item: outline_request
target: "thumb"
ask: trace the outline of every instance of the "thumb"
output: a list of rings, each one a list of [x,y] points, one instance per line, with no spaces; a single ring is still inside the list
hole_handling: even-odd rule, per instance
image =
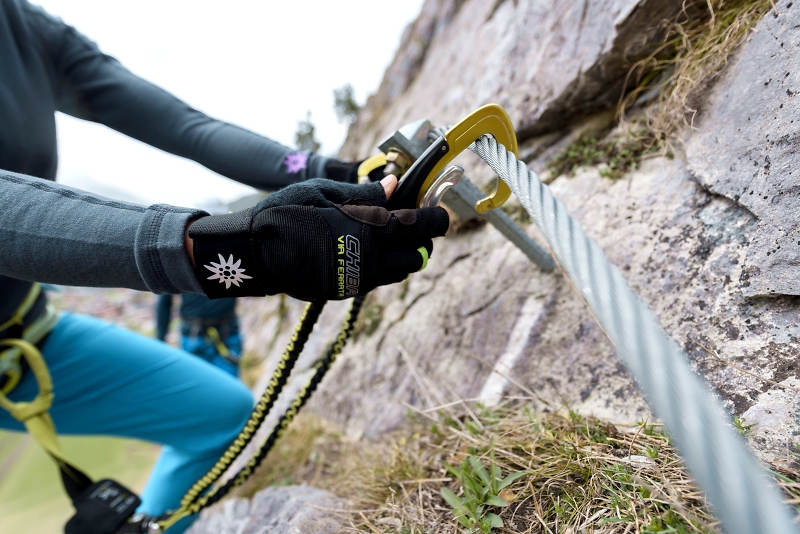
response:
[[[398,184],[397,178],[393,175],[388,175],[380,181],[380,182],[383,187],[387,200],[389,199],[395,190]]]

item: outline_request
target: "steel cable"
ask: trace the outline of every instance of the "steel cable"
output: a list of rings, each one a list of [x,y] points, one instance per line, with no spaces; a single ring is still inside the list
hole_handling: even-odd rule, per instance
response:
[[[692,370],[685,355],[661,328],[654,314],[630,287],[621,273],[605,256],[599,245],[585,234],[577,220],[568,214],[566,208],[524,163],[518,160],[490,135],[484,135],[470,146],[510,187],[547,240],[557,261],[592,311],[614,344],[618,355],[635,378],[657,416],[663,421],[694,477],[704,491],[725,531],[731,534],[768,534],[797,532],[787,507],[783,505],[779,493],[741,439],[725,421],[721,407],[698,376]]]

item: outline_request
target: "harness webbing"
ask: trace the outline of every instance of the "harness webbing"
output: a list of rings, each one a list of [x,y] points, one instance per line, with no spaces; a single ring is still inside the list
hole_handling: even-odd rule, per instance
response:
[[[26,297],[11,317],[5,322],[0,325],[0,332],[15,324],[22,325],[25,316],[35,303],[41,292],[41,285],[38,283],[34,283],[31,287],[31,289]]]
[[[209,326],[206,330],[206,334],[213,344],[217,352],[223,359],[232,364],[238,366],[240,362],[235,358],[223,341],[221,336],[217,328],[213,326]]]
[[[52,379],[46,364],[39,350],[31,342],[21,339],[2,339],[0,345],[17,349],[26,360],[37,381],[39,390],[35,398],[30,401],[11,402],[5,394],[0,393],[0,407],[25,426],[26,430],[55,462],[59,468],[66,491],[73,502],[77,495],[92,484],[92,480],[80,470],[67,461],[60,447],[54,424],[48,412],[54,398]]]

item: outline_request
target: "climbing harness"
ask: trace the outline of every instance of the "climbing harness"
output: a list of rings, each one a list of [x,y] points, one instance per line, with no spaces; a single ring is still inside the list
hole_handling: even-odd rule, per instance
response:
[[[592,310],[679,447],[693,475],[701,485],[728,533],[786,533],[797,532],[775,489],[766,482],[762,470],[721,417],[718,405],[687,363],[685,356],[660,328],[652,312],[630,288],[621,273],[605,257],[599,246],[584,234],[578,222],[569,215],[565,207],[516,156],[517,146],[513,127],[504,110],[496,105],[484,106],[447,131],[433,129],[426,120],[399,129],[380,146],[384,154],[365,160],[357,171],[361,178],[381,165],[401,178],[388,206],[392,210],[444,202],[460,216],[481,214],[545,271],[554,269],[554,259],[497,209],[514,193],[542,232],[563,271]],[[237,473],[221,484],[221,477],[250,444],[282,390],[324,306],[324,301],[308,304],[266,388],[243,430],[216,464],[186,492],[178,509],[155,518],[135,514],[117,530],[86,530],[81,533],[159,533],[216,502],[248,479],[308,400],[343,349],[358,316],[364,297],[355,297],[338,337],[315,367],[313,375],[280,418],[276,426]],[[49,434],[53,426],[45,412],[52,396],[38,361],[26,341],[7,343],[21,351],[40,381],[40,394],[30,407],[10,406],[40,434]],[[499,177],[493,193],[486,197],[467,179],[460,167],[445,168],[453,158],[468,148],[486,161]],[[77,516],[112,512],[91,499],[105,491],[127,496],[124,489],[105,485],[89,495],[90,506],[77,507]],[[59,463],[64,457],[43,445]],[[104,525],[116,522],[116,518],[96,520]]]
[[[239,356],[231,352],[229,348],[225,345],[218,329],[214,326],[209,326],[206,330],[206,335],[211,341],[218,354],[225,360],[238,368],[240,362]]]
[[[66,534],[103,534],[114,531],[133,513],[140,503],[139,498],[131,491],[111,480],[102,480],[96,483],[66,459],[59,445],[54,424],[48,413],[53,399],[53,384],[48,368],[37,346],[53,328],[59,316],[50,305],[46,305],[40,316],[25,326],[27,318],[41,294],[41,285],[35,283],[22,303],[8,321],[0,325],[0,332],[4,332],[0,342],[0,376],[2,380],[0,391],[0,407],[25,426],[26,430],[58,466],[64,487],[78,513],[65,527]],[[38,393],[32,400],[13,402],[7,397],[19,383],[26,368],[33,373],[38,385]]]

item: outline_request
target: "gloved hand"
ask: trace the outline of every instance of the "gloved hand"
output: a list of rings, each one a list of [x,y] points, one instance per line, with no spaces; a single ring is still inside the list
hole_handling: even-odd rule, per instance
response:
[[[358,168],[363,161],[355,162],[347,162],[332,158],[325,165],[326,178],[339,182],[344,182],[354,184],[358,183]],[[371,182],[378,182],[384,177],[383,173],[385,166],[381,166],[370,172],[368,176]]]
[[[386,196],[380,183],[362,185],[338,183],[322,179],[314,179],[287,187],[268,196],[253,208],[232,214],[206,217],[197,220],[189,228],[189,235],[194,241],[194,257],[198,279],[209,297],[257,296],[285,293],[304,300],[328,299],[335,300],[366,293],[378,286],[402,281],[408,274],[423,269],[433,248],[432,238],[445,235],[449,221],[448,213],[440,207],[389,212],[384,208]]]

